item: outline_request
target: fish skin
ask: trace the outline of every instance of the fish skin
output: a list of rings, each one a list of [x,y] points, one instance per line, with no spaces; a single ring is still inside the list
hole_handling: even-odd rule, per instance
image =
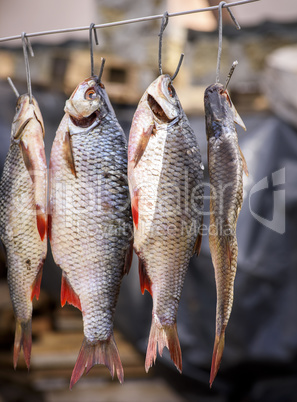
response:
[[[235,122],[245,127],[234,106],[227,91],[221,84],[217,83],[206,88],[204,97],[205,107],[206,131],[208,143],[208,158],[210,189],[210,222],[209,243],[212,260],[214,268],[217,292],[216,319],[216,331],[212,362],[210,378],[211,387],[220,366],[224,347],[225,332],[232,309],[233,299],[233,289],[237,266],[238,246],[236,236],[236,228],[238,216],[243,202],[243,171],[248,174],[246,163],[239,146]]]
[[[169,350],[171,358],[178,370],[182,372],[182,359],[176,324],[176,317],[184,280],[190,259],[194,252],[200,253],[195,247],[198,231],[202,223],[203,201],[203,167],[199,147],[194,133],[182,108],[168,75],[161,75],[148,87],[140,101],[134,116],[130,132],[128,151],[128,176],[134,226],[134,249],[138,256],[141,289],[143,294],[145,289],[151,293],[153,300],[152,322],[146,356],[145,367],[147,372],[157,358],[157,347],[161,357],[165,345]],[[195,206],[191,204],[191,196],[196,198]]]
[[[37,103],[33,96],[31,104],[29,95],[25,94],[20,96],[17,100],[16,111],[12,125],[10,147],[5,161],[4,168],[0,184],[0,236],[6,252],[6,262],[8,270],[8,281],[9,289],[16,320],[16,325],[13,360],[16,369],[21,348],[23,347],[25,361],[28,369],[30,365],[32,338],[31,332],[32,310],[32,302],[34,295],[38,299],[39,295],[43,264],[47,253],[47,169],[43,138],[44,138],[44,127],[42,117]]]
[[[50,239],[54,260],[62,270],[61,304],[70,303],[81,309],[83,317],[84,331],[84,340],[70,382],[70,389],[77,382],[84,372],[88,372],[94,364],[106,364],[113,377],[116,370],[119,381],[123,382],[124,376],[121,361],[113,335],[113,320],[122,277],[129,271],[133,250],[131,245],[132,221],[127,176],[127,143],[122,129],[117,120],[102,84],[98,84],[95,77],[90,77],[80,83],[65,105],[65,114],[57,131],[50,156]]]

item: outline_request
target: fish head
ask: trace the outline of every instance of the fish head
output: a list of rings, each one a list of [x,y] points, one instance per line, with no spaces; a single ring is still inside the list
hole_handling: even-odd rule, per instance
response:
[[[182,109],[174,88],[172,84],[172,80],[170,76],[166,74],[167,75],[160,75],[148,88],[145,95],[146,96],[146,100],[156,122],[160,124],[165,123],[170,123],[174,121],[180,117],[182,113]]]
[[[16,112],[12,124],[11,136],[14,141],[18,143],[20,141],[25,128],[31,119],[32,120],[34,117],[34,107],[33,103],[30,103],[30,98],[28,94],[25,94],[18,97],[16,105]]]
[[[213,136],[217,136],[218,132],[219,132],[218,127],[222,127],[223,125],[227,125],[234,126],[234,123],[236,123],[246,130],[246,127],[238,113],[233,104],[230,96],[228,92],[221,83],[216,83],[207,87],[205,91],[204,98],[204,102],[206,121],[206,129],[208,138]]]
[[[98,81],[96,76],[88,78],[78,85],[70,97],[66,102],[64,110],[66,114],[68,113],[74,126],[82,128],[89,128],[98,124],[99,120],[103,118],[108,112],[113,112],[112,106],[111,106],[103,84]]]

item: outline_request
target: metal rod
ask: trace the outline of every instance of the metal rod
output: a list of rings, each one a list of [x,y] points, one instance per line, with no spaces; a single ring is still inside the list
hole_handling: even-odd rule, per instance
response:
[[[101,81],[102,76],[104,68],[105,62],[105,58],[101,58],[101,65],[98,77],[98,83],[102,82]]]
[[[17,89],[12,81],[10,77],[8,77],[7,80],[12,89],[16,96],[18,98],[20,95]]]
[[[94,28],[97,29],[119,26],[129,24],[154,20],[161,19],[163,18],[163,14],[159,14],[157,15],[143,17],[132,19],[113,22],[95,25]],[[84,26],[82,27],[68,28],[52,30],[29,33],[26,34],[27,37],[35,37],[54,34],[59,34],[89,30],[90,26]],[[190,14],[217,10],[220,6],[212,6],[204,8],[188,10],[180,12],[172,13],[168,14],[168,18]],[[243,0],[230,3],[223,4],[223,8],[227,8],[247,4],[260,1],[261,0]],[[3,42],[20,39],[23,37],[20,35],[11,36],[0,38],[0,42]]]
[[[238,65],[238,61],[236,60],[235,60],[232,65],[231,67],[228,75],[226,81],[224,88],[224,90],[226,90],[230,81],[231,78],[237,65]]]

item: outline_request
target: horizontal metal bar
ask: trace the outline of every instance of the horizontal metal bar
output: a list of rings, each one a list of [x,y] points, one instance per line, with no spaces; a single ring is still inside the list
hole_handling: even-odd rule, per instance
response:
[[[123,25],[154,20],[160,19],[163,17],[163,13],[158,15],[150,16],[131,19],[113,22],[100,24],[94,26],[94,28],[98,29]],[[43,31],[32,33],[26,33],[26,37],[33,37],[49,35],[54,34],[59,34],[75,32],[80,31],[89,30],[90,26],[82,26],[84,27],[79,27],[59,29],[53,30]],[[189,10],[178,12],[168,14],[168,17],[173,17],[209,11],[217,10],[220,7],[218,6],[214,6],[198,9]],[[227,8],[246,4],[256,2],[261,0],[243,0],[230,3],[223,4],[223,8]],[[12,36],[0,38],[0,42],[5,42],[13,40],[22,39],[22,35],[16,35]]]

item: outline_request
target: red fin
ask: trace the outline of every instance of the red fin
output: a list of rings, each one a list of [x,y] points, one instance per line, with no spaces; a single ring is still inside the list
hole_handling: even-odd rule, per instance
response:
[[[102,364],[106,366],[109,370],[113,379],[115,371],[120,383],[122,384],[124,380],[124,374],[122,365],[118,350],[114,338],[112,334],[111,337],[104,341],[99,341],[96,343],[91,343],[85,338],[84,338],[76,363],[74,368],[72,374],[70,382],[70,389],[72,389],[73,385],[80,379],[86,368],[86,375],[92,367],[96,364]]]
[[[42,274],[43,270],[41,266],[36,276],[32,286],[31,301],[33,301],[34,295],[38,301],[39,298],[40,292],[41,281],[42,279]]]
[[[47,232],[47,216],[40,206],[41,205],[36,204],[36,212],[37,226],[40,237],[42,241],[43,241]]]
[[[154,124],[152,124],[145,130],[143,130],[142,134],[138,143],[137,146],[134,157],[134,161],[135,163],[134,168],[136,167],[142,156],[147,146],[149,140],[153,132],[154,126]]]
[[[199,233],[196,240],[193,251],[193,254],[197,254],[195,255],[199,256],[201,248],[202,240],[202,235],[203,234]]]
[[[32,344],[32,340],[31,319],[27,322],[22,322],[17,319],[16,324],[14,346],[13,361],[14,369],[16,369],[19,356],[21,348],[23,347],[24,356],[27,368],[29,369],[30,365],[31,349]]]
[[[202,214],[201,222],[199,228],[199,229],[196,241],[194,246],[193,253],[193,254],[197,254],[195,255],[199,256],[201,248],[202,240],[202,234],[201,229],[203,225],[203,216]]]
[[[81,310],[81,305],[80,300],[78,296],[74,291],[69,282],[66,276],[63,271],[62,275],[61,290],[61,306],[63,307],[66,303],[67,302],[77,308]]]
[[[138,229],[139,213],[138,207],[139,195],[139,189],[135,190],[134,190],[131,204],[133,221],[136,228],[137,229]]]
[[[144,294],[145,290],[147,290],[152,296],[151,281],[147,274],[143,261],[139,257],[139,271],[140,285],[142,294]]]
[[[225,331],[223,330],[220,335],[216,334],[214,346],[212,361],[210,377],[210,387],[212,387],[213,382],[218,372],[221,361],[224,348],[225,340]]]
[[[133,256],[133,237],[132,239],[126,253],[125,260],[124,270],[123,272],[124,274],[128,274],[130,270],[132,262]]]
[[[180,373],[182,372],[182,361],[181,350],[179,341],[178,337],[176,324],[169,326],[162,326],[156,319],[153,314],[153,316],[146,356],[145,365],[145,369],[147,373],[149,369],[155,362],[157,355],[157,346],[159,353],[161,357],[163,352],[164,347],[167,347],[170,353],[170,356],[173,362]]]

